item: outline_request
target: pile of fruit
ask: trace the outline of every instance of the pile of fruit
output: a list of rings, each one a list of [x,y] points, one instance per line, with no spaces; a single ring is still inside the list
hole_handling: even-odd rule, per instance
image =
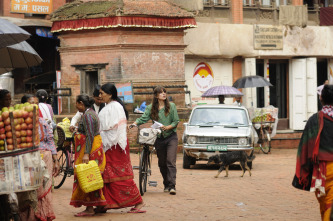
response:
[[[39,141],[38,128],[38,115],[36,111],[36,124],[33,123],[33,115],[34,105],[36,108],[35,110],[38,110],[38,105],[31,104],[27,102],[23,104],[17,104],[13,107],[8,107],[10,108],[4,107],[0,112],[0,151],[5,151],[5,145],[7,145],[7,150],[20,149],[34,147],[34,141],[36,146]],[[35,139],[33,139],[33,129],[35,129]],[[16,137],[16,147],[14,147],[14,140]]]
[[[275,120],[270,113],[268,113],[261,115],[257,116],[252,119],[252,122],[256,123],[265,122],[274,122]]]

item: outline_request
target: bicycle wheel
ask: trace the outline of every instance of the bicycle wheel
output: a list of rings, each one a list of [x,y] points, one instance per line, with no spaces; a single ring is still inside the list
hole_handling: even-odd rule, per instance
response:
[[[147,151],[144,146],[144,149],[142,150],[140,162],[139,167],[139,184],[140,194],[143,196],[146,191],[147,181],[148,171],[149,159],[149,155],[148,151]]]
[[[271,146],[271,142],[269,136],[269,134],[267,130],[263,129],[262,131],[263,133],[261,135],[261,140],[260,147],[263,152],[263,153],[268,154],[270,152]]]
[[[54,188],[56,189],[60,188],[63,184],[67,176],[67,171],[69,166],[68,163],[68,155],[67,151],[61,148],[57,148],[57,155],[59,163],[59,172],[58,176],[54,177]]]

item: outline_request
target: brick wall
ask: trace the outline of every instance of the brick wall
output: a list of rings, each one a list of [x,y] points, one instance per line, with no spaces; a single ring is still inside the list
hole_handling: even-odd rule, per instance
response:
[[[243,24],[243,0],[232,0],[231,3],[231,11],[232,23],[235,24]]]
[[[299,5],[303,5],[303,0],[292,0],[292,5],[298,6]]]
[[[103,84],[109,82],[123,82],[132,81],[133,85],[171,85],[178,84],[183,85],[185,81],[184,58],[184,50],[185,46],[183,40],[184,33],[178,30],[172,31],[166,30],[152,31],[154,30],[145,31],[118,29],[110,29],[106,30],[102,30],[71,32],[60,33],[60,37],[61,41],[60,46],[61,67],[62,75],[62,86],[72,88],[71,107],[72,113],[75,109],[75,98],[80,92],[80,71],[71,65],[95,64],[106,63],[106,67],[100,71],[100,83]],[[185,94],[174,95],[176,104],[184,103]],[[63,111],[67,113],[67,99],[63,99]]]

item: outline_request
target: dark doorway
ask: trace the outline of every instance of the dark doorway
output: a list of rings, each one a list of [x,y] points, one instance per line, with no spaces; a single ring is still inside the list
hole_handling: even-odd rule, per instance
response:
[[[261,88],[257,88],[257,107],[261,108],[265,106],[264,88],[265,87],[259,87]],[[264,60],[257,60],[256,67],[256,75],[264,77]]]
[[[323,84],[328,78],[328,68],[327,59],[318,59],[317,62],[317,86],[319,86]],[[322,106],[319,99],[318,100],[318,110],[321,110]]]
[[[270,105],[272,105],[279,108],[279,112],[278,117],[281,118],[287,118],[287,71],[288,65],[287,61],[279,62],[269,60],[269,72],[270,82],[273,86],[272,85],[269,89],[270,93]]]
[[[95,86],[96,85],[98,84],[98,71],[86,71],[85,78],[85,93],[91,96],[92,96]]]

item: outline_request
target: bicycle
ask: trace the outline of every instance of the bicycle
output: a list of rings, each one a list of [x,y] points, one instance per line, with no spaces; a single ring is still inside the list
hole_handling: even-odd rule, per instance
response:
[[[160,129],[146,128],[140,129],[138,126],[134,125],[130,125],[130,128],[136,126],[138,129],[137,143],[141,145],[142,145],[142,149],[141,153],[139,148],[139,152],[140,154],[139,157],[139,187],[140,193],[143,197],[144,194],[147,190],[147,185],[156,187],[157,185],[157,181],[152,181],[151,182],[150,177],[152,173],[151,170],[152,156],[155,151],[155,147],[153,147],[155,141],[158,133],[160,133]]]
[[[66,138],[64,130],[61,127],[57,126],[58,139],[57,146],[58,159],[60,168],[59,169],[59,175],[54,178],[54,189],[58,189],[62,186],[65,181],[67,177],[74,175],[74,162],[73,157],[74,155],[73,151],[74,143],[74,136],[70,138]]]
[[[270,153],[271,149],[271,137],[270,139],[271,128],[272,128],[270,124],[273,122],[260,122],[260,126],[258,129],[255,127],[254,127],[258,135],[258,139],[259,138],[257,143],[258,143],[260,148],[262,152],[266,154]]]

